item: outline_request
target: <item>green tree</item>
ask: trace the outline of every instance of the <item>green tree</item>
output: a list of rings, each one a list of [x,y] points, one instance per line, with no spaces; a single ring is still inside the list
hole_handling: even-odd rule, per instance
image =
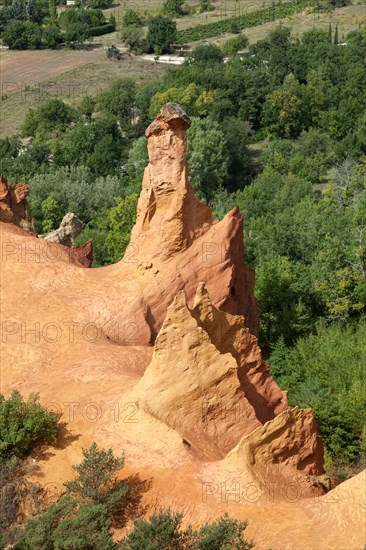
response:
[[[196,106],[200,95],[200,89],[193,83],[181,88],[174,87],[166,89],[164,92],[159,92],[151,98],[149,113],[151,118],[154,118],[159,112],[162,106],[168,103],[179,103],[182,107],[185,110],[191,114],[191,117],[197,110]],[[202,107],[199,101],[198,105]]]
[[[131,9],[127,9],[123,16],[122,21],[123,28],[124,27],[141,27],[142,25],[142,21],[139,15],[135,10]]]
[[[115,206],[115,197],[123,194],[124,182],[121,175],[105,176],[95,175],[91,169],[82,165],[66,166],[55,169],[47,173],[38,173],[28,180],[30,191],[30,208],[36,221],[37,229],[41,232],[44,219],[42,209],[42,204],[50,195],[59,206],[60,217],[55,221],[56,227],[59,223],[66,212],[74,212],[86,225],[96,216],[98,216]]]
[[[223,184],[228,175],[228,168],[230,159],[224,134],[221,129],[219,124],[209,118],[203,119],[193,118],[191,127],[188,133],[188,158],[189,176],[192,184],[197,192],[207,200],[211,200],[215,191]]]
[[[70,550],[74,549],[83,550],[114,550],[116,546],[113,541],[110,531],[110,523],[106,506],[100,505],[85,505],[78,508],[76,501],[68,496],[63,496],[59,501],[49,507],[46,512],[36,518],[27,520],[18,542],[12,549],[17,550]]]
[[[88,167],[95,175],[106,176],[109,174],[117,174],[120,170],[120,161],[122,157],[124,144],[120,129],[116,120],[112,115],[107,116],[99,116],[94,119],[88,125],[83,122],[78,124],[58,140],[53,142],[53,152],[54,164],[57,166],[73,166],[82,165]]]
[[[159,55],[170,51],[171,45],[175,42],[177,35],[177,28],[175,23],[170,17],[158,16],[151,19],[148,26],[148,33],[146,39],[147,47],[156,54]]]
[[[228,40],[224,43],[222,49],[225,56],[232,57],[236,55],[240,51],[246,48],[249,44],[249,39],[245,35],[241,34]]]
[[[44,45],[46,46],[46,48],[52,49],[56,49],[59,44],[61,43],[62,39],[62,35],[60,30],[58,26],[56,25],[51,25],[44,28],[42,37]]]
[[[49,232],[57,228],[58,221],[62,215],[59,205],[55,199],[51,195],[41,203],[42,217],[43,217],[42,228],[43,233]]]
[[[111,7],[112,3],[110,0],[88,0],[88,7],[90,7],[92,9],[100,9],[102,10],[107,9]]]
[[[91,96],[87,95],[85,96],[84,96],[80,104],[79,105],[79,111],[82,115],[86,117],[86,119],[90,121],[95,111],[96,105],[96,99]]]
[[[333,461],[333,467],[354,463],[364,451],[362,436],[366,425],[366,396],[363,389],[366,382],[364,365],[366,360],[366,324],[364,319],[357,324],[336,324],[328,325],[324,321],[317,324],[316,333],[299,339],[291,349],[278,342],[270,357],[270,367],[281,387],[289,389],[289,404],[304,407],[311,407],[314,413],[318,428],[322,436],[328,453]],[[347,357],[347,368],[344,368],[344,357]]]
[[[128,182],[126,194],[134,193],[139,194],[141,190],[141,186],[145,169],[149,163],[147,144],[147,138],[144,135],[135,141],[129,152],[128,160],[125,167]]]
[[[201,45],[194,48],[189,58],[190,63],[206,64],[211,63],[223,63],[224,59],[224,54],[220,47],[213,44],[207,45]]]
[[[76,111],[71,107],[58,99],[52,99],[35,109],[30,109],[27,113],[23,124],[21,128],[21,134],[24,136],[34,136],[42,138],[48,136],[51,132],[62,131],[66,130],[69,124],[77,119]]]
[[[137,194],[131,194],[124,199],[116,198],[117,206],[111,209],[108,215],[109,225],[109,229],[105,244],[111,262],[114,263],[121,259],[130,241],[130,237],[131,231],[136,220],[136,211],[138,196]]]
[[[14,390],[8,400],[0,393],[0,461],[8,460],[14,456],[19,457],[23,457],[27,455],[35,445],[44,442],[50,442],[54,441],[57,435],[58,416],[53,413],[49,412],[39,404],[39,395],[33,393],[29,395],[28,400],[25,402],[19,391]]]
[[[37,24],[26,21],[25,22],[19,21],[13,21],[8,24],[4,30],[2,35],[3,43],[11,49],[19,50],[36,49],[40,49],[42,42],[42,30]]]
[[[142,45],[142,41],[144,33],[142,26],[136,25],[129,25],[131,26],[126,26],[122,28],[120,35],[121,39],[129,46],[131,50],[137,50]]]
[[[131,127],[132,112],[135,102],[136,86],[132,79],[127,78],[123,78],[114,82],[109,90],[99,95],[97,102],[98,110],[104,113],[114,115],[118,120],[122,127],[127,130]]]
[[[122,480],[118,480],[117,476],[124,465],[124,455],[118,458],[114,457],[112,450],[99,449],[94,442],[89,449],[83,448],[82,451],[84,459],[80,464],[72,466],[77,474],[76,480],[64,483],[69,493],[75,496],[81,503],[103,505],[111,512],[118,509],[125,504],[129,489],[126,483]]]
[[[267,97],[263,110],[262,121],[269,134],[277,137],[288,138],[293,138],[300,134],[302,127],[301,119],[302,109],[302,100],[290,90],[285,88],[281,88],[273,91]]]
[[[163,6],[163,12],[167,15],[171,16],[172,17],[179,17],[183,15],[183,12],[182,7],[184,3],[184,0],[165,0],[165,2]]]

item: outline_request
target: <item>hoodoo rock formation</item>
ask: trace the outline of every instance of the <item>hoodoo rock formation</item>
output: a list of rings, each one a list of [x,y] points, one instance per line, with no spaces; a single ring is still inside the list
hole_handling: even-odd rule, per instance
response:
[[[43,234],[43,238],[49,241],[64,245],[69,247],[73,246],[76,238],[82,231],[83,227],[83,223],[74,213],[68,212],[63,218],[58,229],[44,235]]]
[[[220,311],[212,305],[205,287],[201,284],[195,298],[192,311],[187,306],[184,292],[179,293],[168,310],[166,319],[156,341],[153,358],[141,381],[135,388],[136,399],[142,408],[178,431],[190,446],[193,452],[206,459],[219,459],[224,457],[243,437],[287,408],[286,394],[280,390],[269,373],[268,367],[263,361],[256,339],[244,325],[244,318]],[[317,473],[322,471],[320,466]]]
[[[72,465],[81,461],[81,449],[96,441],[99,447],[112,448],[116,454],[126,453],[125,475],[139,475],[151,484],[142,497],[142,505],[148,516],[160,507],[185,512],[184,521],[197,526],[228,511],[231,516],[249,521],[248,538],[254,538],[257,549],[290,550],[359,550],[365,543],[361,519],[365,501],[364,472],[322,497],[323,449],[311,411],[288,407],[286,392],[279,388],[262,358],[256,335],[260,321],[254,295],[254,273],[244,266],[243,217],[235,208],[220,222],[213,220],[210,209],[196,198],[188,180],[186,160],[188,117],[177,104],[165,106],[148,130],[150,162],[145,172],[136,221],[129,246],[123,259],[114,265],[96,269],[81,269],[91,262],[89,242],[82,248],[70,248],[42,239],[18,227],[29,214],[21,187],[10,191],[2,179],[0,187],[1,289],[1,392],[7,396],[16,387],[24,396],[37,391],[43,404],[60,413],[64,426],[57,445],[38,459],[39,474],[34,474],[38,483],[59,487],[74,475]]]
[[[6,179],[0,176],[0,222],[12,223],[30,232],[34,232],[34,227],[27,200],[26,199],[29,193],[29,189],[25,183],[23,182],[13,185],[9,187]]]
[[[208,289],[213,303],[228,312],[245,316],[247,326],[256,335],[259,330],[259,315],[254,296],[254,275],[251,269],[244,266],[243,217],[236,207],[220,222],[213,220],[211,209],[200,202],[188,180],[187,161],[187,130],[192,122],[177,104],[167,104],[147,130],[149,163],[145,171],[137,212],[137,220],[131,236],[131,244],[123,261],[135,262],[140,271],[148,270],[155,275],[154,287],[145,291],[145,302],[149,307],[151,328],[155,336],[163,323],[167,307],[179,291],[185,290],[189,304],[193,299],[199,282],[203,281]],[[156,292],[156,285],[161,288],[161,283],[167,291],[163,296]]]

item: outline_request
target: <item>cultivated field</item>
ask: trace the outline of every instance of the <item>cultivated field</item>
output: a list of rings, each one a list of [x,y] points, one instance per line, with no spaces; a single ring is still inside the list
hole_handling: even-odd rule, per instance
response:
[[[152,79],[165,70],[164,66],[126,55],[119,63],[107,59],[106,52],[103,48],[96,48],[91,50],[25,51],[20,52],[1,50],[0,55],[0,79],[1,91],[0,114],[0,138],[15,132],[17,132],[28,109],[36,106],[50,98],[57,97],[68,103],[75,104],[85,95],[94,95],[110,87],[114,80],[124,77],[129,77],[139,84]]]
[[[180,30],[193,27],[197,25],[215,22],[230,17],[242,15],[257,10],[266,5],[272,4],[272,0],[215,0],[211,3],[214,10],[200,14],[192,14],[177,19],[177,28]],[[142,16],[157,14],[161,9],[165,0],[123,0],[120,2],[117,1],[115,6],[108,10],[103,10],[106,16],[113,14],[116,18],[117,24],[117,28],[120,28],[122,19],[124,14],[127,9],[134,9],[139,12]],[[192,8],[198,5],[198,0],[189,0],[185,2],[184,9]],[[284,3],[288,0],[283,0]]]
[[[366,22],[366,8],[364,4],[358,3],[346,7],[337,9],[330,13],[315,13],[303,12],[279,21],[270,22],[259,26],[243,30],[244,34],[249,38],[250,43],[254,43],[265,38],[277,26],[281,23],[286,26],[291,27],[293,36],[297,37],[302,35],[305,32],[314,27],[326,30],[328,30],[330,23],[334,31],[337,24],[338,26],[340,42],[344,39],[350,31],[354,30],[361,26],[365,26]],[[220,45],[233,35],[226,34],[209,41]]]

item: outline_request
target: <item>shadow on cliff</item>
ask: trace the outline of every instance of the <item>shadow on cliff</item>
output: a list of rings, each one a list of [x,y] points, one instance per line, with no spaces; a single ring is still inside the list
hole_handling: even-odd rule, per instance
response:
[[[123,480],[129,486],[129,493],[126,500],[120,510],[116,510],[113,519],[113,527],[118,528],[123,528],[127,524],[129,520],[133,520],[138,517],[147,513],[148,509],[148,506],[142,504],[143,494],[147,492],[152,486],[152,479],[141,479],[139,474],[133,474]]]

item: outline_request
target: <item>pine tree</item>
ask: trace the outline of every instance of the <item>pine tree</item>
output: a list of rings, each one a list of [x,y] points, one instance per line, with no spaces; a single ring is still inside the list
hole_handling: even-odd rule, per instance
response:
[[[89,449],[82,449],[84,460],[78,465],[72,466],[78,475],[74,481],[64,483],[69,492],[74,495],[83,503],[102,504],[106,505],[111,512],[125,503],[129,490],[127,484],[122,480],[117,480],[117,475],[124,465],[124,454],[119,458],[115,458],[111,448],[107,451],[103,449],[99,450],[95,442]]]

